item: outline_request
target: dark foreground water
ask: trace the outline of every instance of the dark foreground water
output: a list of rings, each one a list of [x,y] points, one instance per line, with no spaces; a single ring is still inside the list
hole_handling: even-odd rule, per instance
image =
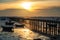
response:
[[[37,33],[35,33],[30,30],[26,28],[17,28],[13,29],[15,31],[13,32],[1,32],[0,30],[0,40],[28,40],[39,39],[37,38],[44,40],[49,40],[49,38],[45,36],[41,35]],[[1,27],[0,29],[1,31]]]

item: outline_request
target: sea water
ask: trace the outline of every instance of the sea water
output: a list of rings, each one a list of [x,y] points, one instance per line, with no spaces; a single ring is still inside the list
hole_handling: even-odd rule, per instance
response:
[[[17,28],[13,29],[15,31],[13,32],[2,32],[1,30],[0,35],[0,40],[28,40],[39,39],[37,38],[45,40],[49,40],[49,38],[45,36],[41,35],[30,30],[25,28]]]
[[[27,40],[40,39],[45,40],[49,40],[49,37],[47,37],[43,35],[36,33],[26,28],[14,28],[13,31],[15,32],[6,32],[2,31],[1,23],[2,24],[4,24],[4,22],[0,21],[0,40]]]

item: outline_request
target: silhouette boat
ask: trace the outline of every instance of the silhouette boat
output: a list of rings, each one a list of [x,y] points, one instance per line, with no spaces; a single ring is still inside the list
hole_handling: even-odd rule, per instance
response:
[[[21,27],[19,28],[24,28],[24,24],[20,23],[15,22],[17,23],[14,24],[16,28]]]
[[[5,21],[3,25],[0,26],[4,29],[2,31],[12,32],[14,30],[12,30],[14,27],[14,22],[10,21]]]

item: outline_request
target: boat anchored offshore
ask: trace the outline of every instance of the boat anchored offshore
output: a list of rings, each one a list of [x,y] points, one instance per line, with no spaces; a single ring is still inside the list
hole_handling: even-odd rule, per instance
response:
[[[3,25],[0,26],[4,29],[1,31],[12,32],[14,31],[12,30],[14,27],[14,22],[13,22],[9,20],[10,21],[5,21]]]

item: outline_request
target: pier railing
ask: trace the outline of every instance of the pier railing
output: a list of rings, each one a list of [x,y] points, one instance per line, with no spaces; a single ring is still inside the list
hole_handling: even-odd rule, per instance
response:
[[[56,35],[60,35],[60,21],[55,20],[51,20],[41,19],[26,19],[27,23],[26,21],[26,25],[30,25],[29,26],[25,26],[28,28],[39,33],[48,34],[46,35],[51,35],[55,36]]]

